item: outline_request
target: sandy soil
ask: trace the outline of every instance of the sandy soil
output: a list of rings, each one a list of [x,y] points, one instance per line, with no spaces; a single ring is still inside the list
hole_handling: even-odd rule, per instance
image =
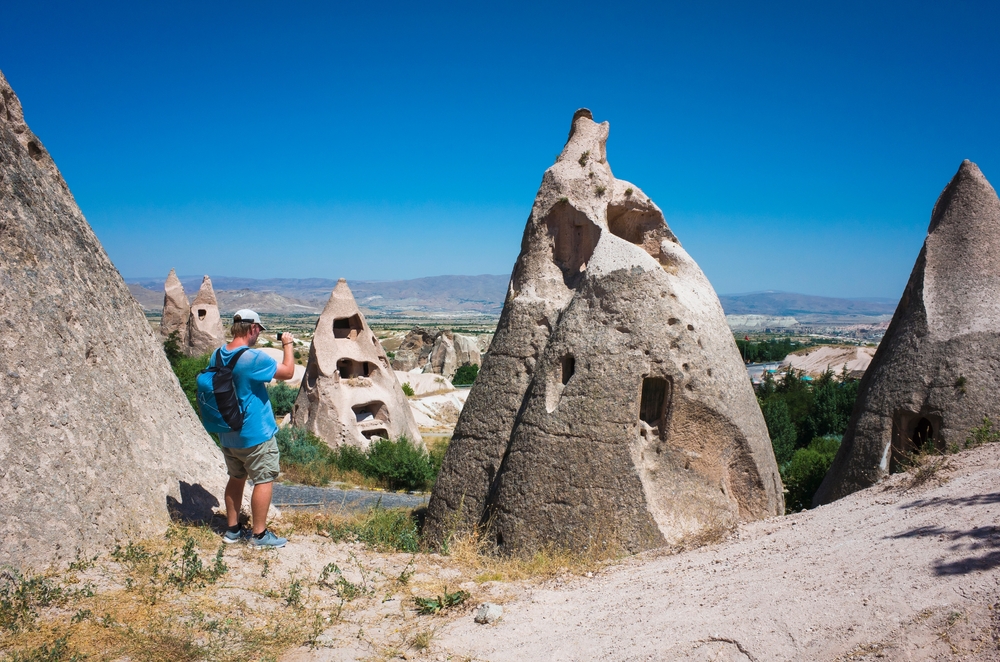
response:
[[[591,579],[577,578],[563,585],[525,587],[521,596],[505,605],[505,619],[493,626],[476,625],[471,617],[454,620],[437,634],[435,650],[485,660],[877,660],[999,659],[1000,607],[1000,530],[996,526],[1000,510],[1000,446],[990,446],[955,456],[924,487],[906,489],[913,477],[898,475],[872,488],[816,510],[741,526],[733,538],[723,543],[676,555],[648,554],[607,569]]]

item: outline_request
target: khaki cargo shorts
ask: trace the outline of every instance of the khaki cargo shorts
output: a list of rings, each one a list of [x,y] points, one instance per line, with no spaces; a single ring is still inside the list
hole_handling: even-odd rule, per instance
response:
[[[249,478],[252,483],[257,484],[272,482],[277,479],[279,472],[279,451],[275,438],[255,446],[246,448],[222,448],[229,476],[238,479]]]

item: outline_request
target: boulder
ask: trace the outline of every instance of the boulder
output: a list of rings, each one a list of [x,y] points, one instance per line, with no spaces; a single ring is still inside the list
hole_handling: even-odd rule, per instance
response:
[[[458,334],[454,334],[453,340],[456,354],[456,368],[466,365],[473,365],[480,366],[482,361],[481,354],[478,341],[476,337]]]
[[[164,339],[168,338],[172,333],[176,332],[180,348],[185,351],[189,344],[188,320],[190,316],[190,303],[181,283],[174,269],[171,269],[164,285],[164,297],[160,328],[160,332]]]
[[[221,454],[205,432],[170,369],[158,337],[89,226],[47,150],[23,121],[21,104],[0,73],[0,326],[3,330],[0,352],[0,540],[0,563],[35,569],[106,551],[115,542],[161,534],[169,522],[171,508],[189,517],[204,518],[222,504],[226,473]]]
[[[311,431],[333,448],[348,444],[365,450],[374,438],[397,438],[404,435],[416,444],[422,446],[422,440],[405,395],[380,343],[367,324],[345,280],[340,278],[319,319],[311,345],[305,372],[292,413],[292,424]]]
[[[435,338],[432,350],[422,372],[442,375],[449,378],[453,377],[458,367],[453,334],[449,331],[440,331]]]
[[[210,277],[205,274],[200,288],[190,308],[190,315],[188,319],[188,353],[192,356],[198,356],[212,352],[226,342],[226,333],[221,318],[217,301]]]
[[[966,159],[942,193],[932,211],[928,232],[890,325],[859,385],[858,397],[838,454],[815,496],[814,504],[825,504],[876,483],[913,451],[961,447],[972,428],[981,425],[985,416],[1000,422],[1000,376],[996,364],[1000,351],[1000,252],[992,243],[1000,234],[1000,199],[976,165]]]
[[[394,370],[407,372],[423,368],[426,364],[434,346],[435,335],[428,330],[420,327],[414,327],[404,338],[394,355],[392,366]]]
[[[634,551],[726,532],[738,522],[783,513],[782,487],[763,417],[717,296],[701,270],[670,231],[659,208],[637,187],[614,177],[604,155],[608,123],[596,124],[587,109],[575,114],[570,137],[556,163],[546,171],[529,217],[496,334],[460,417],[429,503],[424,532],[431,544],[481,525],[502,552],[528,554],[548,546],[579,550],[604,548]]]

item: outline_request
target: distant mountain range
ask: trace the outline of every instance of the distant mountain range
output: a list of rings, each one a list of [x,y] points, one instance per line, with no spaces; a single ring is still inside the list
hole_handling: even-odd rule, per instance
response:
[[[508,275],[481,275],[477,276],[440,276],[397,281],[348,281],[360,306],[367,311],[385,315],[420,313],[478,314],[496,317],[501,312],[509,280]],[[321,311],[337,281],[332,279],[263,279],[220,277],[213,277],[213,285],[223,313],[231,313],[242,307],[272,314],[307,313],[315,314]],[[726,315],[805,316],[848,317],[892,315],[896,306],[896,300],[881,298],[834,298],[784,292],[768,291],[719,296]],[[158,310],[163,306],[163,279],[155,278],[127,279],[131,292],[146,310]],[[201,276],[185,276],[181,281],[189,297],[193,297],[201,284]]]

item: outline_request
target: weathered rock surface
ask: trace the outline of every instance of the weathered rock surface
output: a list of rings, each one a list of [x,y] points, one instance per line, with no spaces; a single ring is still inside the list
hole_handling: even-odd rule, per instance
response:
[[[225,328],[222,323],[217,301],[209,276],[205,274],[200,288],[190,308],[190,315],[188,319],[189,355],[198,356],[212,352],[226,342]]]
[[[169,368],[161,344],[80,211],[51,157],[24,122],[20,102],[0,73],[0,329],[0,504],[0,563],[36,568],[74,558],[78,549],[85,555],[104,551],[116,540],[160,534],[168,524],[168,502],[191,515],[206,515],[221,503],[226,474],[220,453],[202,427]]]
[[[1000,370],[996,367],[1000,351],[1000,254],[993,243],[1000,234],[1000,199],[976,165],[966,159],[942,193],[932,211],[928,233],[892,321],[861,382],[857,401],[837,456],[814,499],[816,504],[827,503],[873,484],[889,473],[901,456],[930,445],[942,450],[953,444],[963,444],[971,428],[981,424],[984,416],[1000,421]]]
[[[503,551],[528,552],[549,544],[577,549],[601,546],[643,549],[731,527],[737,522],[783,513],[782,488],[766,427],[718,298],[698,266],[677,242],[656,205],[632,184],[615,179],[604,157],[608,123],[596,124],[587,110],[575,114],[569,140],[554,165],[545,173],[528,222],[497,331],[455,431],[429,505],[425,532],[431,542],[484,523]]]
[[[426,364],[434,346],[435,336],[430,330],[415,326],[405,337],[396,352],[392,362],[392,369],[407,372],[423,368]]]
[[[163,306],[160,327],[160,331],[164,340],[176,331],[180,347],[186,351],[189,342],[188,319],[190,315],[190,303],[181,283],[176,274],[175,270],[171,269],[164,286],[164,293]]]
[[[292,414],[293,425],[308,429],[334,448],[347,444],[365,449],[375,437],[394,438],[405,435],[416,444],[422,445],[422,440],[408,403],[377,337],[372,332],[359,309],[345,279],[340,279],[320,317],[310,348],[309,358]]]

